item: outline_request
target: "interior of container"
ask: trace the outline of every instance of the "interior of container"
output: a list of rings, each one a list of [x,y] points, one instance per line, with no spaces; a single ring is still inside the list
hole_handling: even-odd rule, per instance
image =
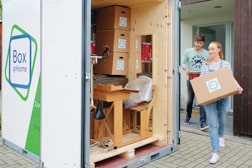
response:
[[[95,110],[91,111],[90,126],[90,162],[96,166],[103,167],[111,167],[111,164],[122,164],[132,159],[136,159],[143,154],[157,150],[163,147],[167,147],[174,142],[174,136],[172,131],[173,127],[172,119],[173,115],[171,112],[173,102],[169,98],[169,92],[172,86],[166,79],[162,79],[162,76],[169,76],[168,71],[171,61],[168,43],[169,25],[167,22],[169,16],[167,8],[167,2],[163,0],[96,0],[92,0],[91,39],[96,44],[96,31],[101,31],[96,28],[96,11],[102,8],[109,7],[114,5],[129,8],[130,10],[130,23],[129,36],[129,48],[127,57],[126,62],[127,70],[121,74],[115,70],[107,71],[106,67],[94,65],[100,70],[95,70],[93,80]],[[145,118],[143,113],[125,113],[124,107],[117,107],[116,103],[123,103],[114,99],[116,93],[122,99],[135,91],[126,91],[120,92],[128,82],[134,80],[142,75],[152,79],[152,83],[155,88],[155,96],[153,93],[152,97],[156,96],[157,101],[154,104],[147,122],[144,124],[148,124],[148,131],[141,130],[143,121],[141,117]],[[102,102],[102,107],[105,119],[96,119],[97,111],[99,104],[98,97],[104,96],[105,101]],[[114,121],[122,122],[123,128],[118,128]],[[114,73],[117,75],[109,74],[103,74],[101,67],[105,69],[107,73]],[[122,114],[115,113],[116,110],[123,110]],[[110,16],[103,15],[105,19],[111,19]],[[97,51],[94,55],[103,55]],[[116,52],[111,51],[112,55],[116,55]],[[98,58],[97,62],[104,61]],[[104,89],[107,89],[105,97]],[[162,96],[162,100],[157,98]],[[154,93],[153,86],[151,91]],[[118,137],[120,140],[115,139]]]

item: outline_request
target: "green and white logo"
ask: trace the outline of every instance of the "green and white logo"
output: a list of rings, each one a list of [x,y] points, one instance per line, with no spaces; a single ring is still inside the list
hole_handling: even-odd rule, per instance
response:
[[[206,83],[208,90],[210,93],[215,91],[221,89],[221,88],[220,84],[217,78],[213,78],[213,79],[206,81]]]
[[[27,131],[25,145],[25,150],[29,151],[38,156],[40,155],[40,76],[39,67],[34,67],[39,64],[38,45],[36,39],[30,34],[17,25],[13,25],[11,29],[10,40],[9,39],[8,50],[7,55],[5,63],[5,79],[7,82],[14,90],[21,99],[22,103],[19,103],[19,109],[17,109],[18,113],[22,112],[26,114],[31,114],[29,121],[29,125]],[[29,93],[34,96],[35,97],[29,96]]]
[[[5,78],[7,81],[21,98],[24,100],[27,100],[29,93],[30,89],[30,85],[31,83],[34,70],[34,66],[36,61],[38,48],[36,40],[32,36],[17,25],[13,25],[11,32],[8,51],[7,56],[5,67]]]

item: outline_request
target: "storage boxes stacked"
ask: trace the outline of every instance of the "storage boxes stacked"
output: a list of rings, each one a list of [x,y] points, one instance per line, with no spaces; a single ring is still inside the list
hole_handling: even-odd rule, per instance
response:
[[[97,55],[103,55],[106,46],[109,46],[110,50],[110,54],[107,58],[103,59],[99,59],[98,63],[94,65],[94,73],[104,74],[111,75],[127,75],[128,69],[129,49],[130,43],[129,45],[130,39],[130,8],[126,7],[118,6],[111,6],[109,7],[101,8],[96,11],[96,49]]]

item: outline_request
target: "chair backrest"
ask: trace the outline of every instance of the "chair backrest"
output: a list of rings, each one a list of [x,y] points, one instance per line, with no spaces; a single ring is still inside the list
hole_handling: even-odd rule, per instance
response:
[[[149,123],[151,112],[155,103],[156,103],[158,94],[158,89],[157,85],[152,85],[152,100],[148,103],[147,104],[147,110],[146,108],[147,112],[147,118],[146,125],[149,126]]]
[[[148,104],[148,108],[150,111],[157,100],[157,85],[152,85],[152,99]]]

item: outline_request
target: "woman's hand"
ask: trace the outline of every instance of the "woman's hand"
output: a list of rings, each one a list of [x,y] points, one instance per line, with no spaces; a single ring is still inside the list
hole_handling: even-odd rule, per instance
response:
[[[237,93],[242,94],[243,90],[243,89],[239,84],[238,86],[238,90],[239,92]]]

